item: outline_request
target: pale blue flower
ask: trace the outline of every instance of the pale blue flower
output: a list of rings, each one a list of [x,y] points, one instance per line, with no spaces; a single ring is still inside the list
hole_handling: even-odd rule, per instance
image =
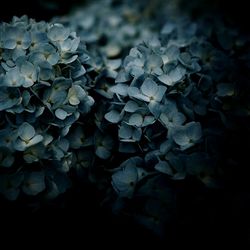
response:
[[[80,104],[80,102],[84,100],[87,94],[85,90],[80,86],[75,84],[76,85],[73,85],[70,89],[69,87],[68,94],[67,98],[70,104],[74,106]]]
[[[154,75],[161,75],[163,73],[162,69],[163,61],[161,57],[155,54],[152,54],[147,57],[145,65],[145,69],[146,73]]]
[[[32,172],[30,173],[26,173],[24,179],[22,186],[22,190],[25,194],[34,196],[42,192],[45,188],[45,174],[42,172]]]
[[[15,88],[11,88],[1,87],[0,96],[0,111],[6,110],[10,109],[16,105],[20,104],[22,100],[21,97],[20,92]]]
[[[23,154],[23,159],[24,157],[25,162],[30,163],[38,162],[39,161],[46,158],[45,149],[45,147],[41,144],[36,144],[33,146],[31,146],[25,150]]]
[[[144,98],[144,100],[150,102],[148,103],[152,104],[155,102],[161,102],[162,99],[167,89],[165,86],[160,86],[155,83],[152,79],[148,78],[142,83],[141,88],[140,87],[142,94],[147,98]]]
[[[110,158],[111,154],[111,150],[113,149],[114,142],[112,137],[109,135],[104,135],[98,132],[95,136],[94,138],[95,146],[95,153],[98,157],[102,159],[106,159]]]
[[[48,37],[51,41],[56,42],[61,42],[66,40],[69,36],[70,32],[69,28],[65,28],[63,25],[59,24],[54,24],[49,27],[48,33]]]
[[[173,135],[173,140],[180,146],[182,150],[184,150],[195,145],[195,144],[199,142],[202,136],[202,132],[200,123],[198,122],[191,122],[184,125],[185,126],[180,126],[175,129],[174,130],[172,137]]]
[[[118,194],[118,195],[122,197],[126,197],[131,198],[134,192],[136,184],[138,180],[138,172],[135,166],[127,166],[122,169],[118,171],[112,175],[112,183],[113,187]]]
[[[55,72],[52,66],[53,65],[51,65],[46,61],[39,62],[33,61],[32,63],[37,66],[38,66],[39,70],[39,75],[38,73],[39,78],[42,82],[46,82],[50,80],[53,80],[55,77]]]
[[[30,33],[27,31],[25,29],[13,26],[9,26],[5,28],[5,36],[3,42],[3,48],[8,49],[16,49],[14,48],[21,49],[26,49],[30,46],[31,42],[31,40]]]
[[[70,132],[67,137],[68,138],[70,147],[75,149],[79,149],[80,147],[84,147],[89,146],[93,144],[93,140],[92,137],[86,137],[86,136],[82,127],[81,126],[77,126],[77,127],[71,129]]]
[[[132,86],[128,88],[128,95],[131,97],[148,103],[148,107],[151,113],[155,115],[157,117],[159,114],[159,104],[162,100],[167,89],[165,86],[157,85],[152,79],[148,78],[146,79],[145,79],[140,88],[140,89],[136,87]]]
[[[172,86],[176,84],[176,83],[181,81],[184,77],[186,73],[186,69],[181,65],[176,62],[172,62],[165,64],[163,68],[164,73],[163,75],[165,74],[164,79],[162,75],[160,78],[159,76],[159,80],[166,84],[167,85]]]
[[[19,151],[23,151],[32,146],[36,144],[37,144],[43,140],[43,136],[38,134],[36,134],[36,132],[33,126],[26,122],[24,122],[18,129],[18,137],[15,143],[15,149]]]
[[[201,70],[201,68],[197,61],[198,61],[197,59],[193,59],[189,53],[188,52],[184,52],[180,54],[178,60],[179,58],[179,60],[183,66],[187,68],[189,71],[193,73],[193,72],[197,72]]]
[[[161,114],[159,118],[161,122],[162,122],[165,127],[169,129],[169,128],[174,127],[181,125],[185,122],[186,119],[184,115],[181,113],[177,111],[171,111],[173,112],[163,113]]]
[[[69,144],[68,140],[64,138],[59,138],[61,139],[54,140],[49,146],[50,149],[49,150],[51,151],[53,159],[58,160],[56,161],[61,161],[62,159],[67,153],[69,149]]]
[[[127,56],[124,61],[124,67],[127,72],[132,76],[137,78],[142,75],[144,74],[144,69],[145,59],[143,58],[135,58],[131,56]]]
[[[46,33],[45,32],[35,31],[33,32],[31,32],[31,44],[29,49],[32,50],[37,50],[41,44],[45,44],[48,43],[48,38]]]
[[[57,171],[49,170],[51,171],[47,171],[46,176],[46,184],[45,197],[48,199],[53,199],[57,197],[59,195],[63,193],[65,193],[66,190],[70,188],[72,184],[70,179],[69,178],[65,173],[61,173]]]
[[[142,167],[144,163],[143,159],[141,157],[135,156],[136,157],[132,157],[125,161],[117,168],[117,172],[115,172],[112,176],[112,185],[113,187],[120,197],[127,197],[131,198],[131,197],[135,190],[136,184],[148,175],[147,171],[142,168]]]
[[[20,72],[21,74],[24,78],[23,87],[28,88],[26,87],[30,87],[37,81],[38,75],[38,71],[33,64],[27,61],[23,61],[20,67]]]
[[[54,65],[57,64],[60,58],[60,57],[57,51],[56,52],[56,48],[49,44],[41,44],[38,48],[38,49],[33,51],[31,55],[31,59],[30,60],[35,64],[39,64],[44,62],[48,62],[50,65]]]
[[[80,38],[78,37],[70,37],[63,41],[61,41],[58,43],[59,47],[60,61],[61,62],[65,64],[68,64],[73,62],[78,58],[77,51],[80,42]]]
[[[25,82],[25,77],[21,75],[20,69],[18,67],[14,67],[7,72],[6,73],[4,80],[4,85],[8,87],[18,87],[22,86]]]
[[[58,78],[56,78],[53,83],[51,88],[46,89],[43,95],[43,101],[45,101],[50,108],[55,109],[61,106],[65,101],[67,97],[68,93],[67,91],[70,87],[72,83],[72,80],[70,79],[66,79],[62,77]]]
[[[106,70],[106,75],[107,77],[115,79],[117,77],[118,73],[118,69],[120,68],[121,64],[121,59],[111,59],[113,60],[108,60],[105,62]]]
[[[12,151],[13,149],[13,147],[14,143],[18,136],[17,132],[13,129],[9,127],[6,128],[1,130],[0,131],[0,147],[4,147],[7,148]]]
[[[132,126],[141,127],[145,127],[151,125],[156,121],[154,117],[155,116],[153,116],[146,114],[137,113],[133,113],[129,118],[127,123]]]
[[[125,142],[131,142],[140,141],[142,133],[142,130],[139,128],[134,127],[130,126],[125,123],[123,123],[119,129],[118,134],[119,135],[120,141]]]

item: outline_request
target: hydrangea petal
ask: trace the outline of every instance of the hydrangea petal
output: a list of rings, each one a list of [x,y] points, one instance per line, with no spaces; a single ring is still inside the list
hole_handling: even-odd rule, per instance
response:
[[[156,94],[158,90],[158,86],[152,79],[148,78],[146,78],[141,87],[141,90],[144,95],[151,97],[155,95],[156,95]]]
[[[105,117],[105,119],[112,123],[118,123],[120,121],[121,117],[120,113],[119,112],[115,110],[111,110],[110,112],[106,113],[104,117]]]
[[[32,195],[32,196],[36,195],[41,192],[45,189],[45,176],[43,172],[34,172],[26,175],[24,182],[22,186],[22,191],[28,195]]]
[[[19,127],[18,132],[18,134],[22,140],[27,141],[28,141],[33,137],[35,136],[35,130],[33,126],[26,122],[25,122]]]

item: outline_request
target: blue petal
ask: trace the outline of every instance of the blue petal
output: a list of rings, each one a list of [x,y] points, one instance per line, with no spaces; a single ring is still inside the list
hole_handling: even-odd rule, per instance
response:
[[[156,121],[154,117],[152,116],[145,116],[143,120],[143,122],[142,126],[145,127],[149,125],[151,125]]]
[[[124,107],[124,110],[127,112],[132,113],[139,109],[139,106],[135,101],[129,100]]]
[[[169,72],[169,76],[170,78],[173,82],[177,82],[181,80],[184,76],[186,72],[185,68],[182,68],[184,67],[178,65],[175,69]]]
[[[160,152],[163,154],[165,154],[169,152],[173,146],[173,141],[171,140],[167,140],[161,144],[160,147]]]
[[[129,96],[142,101],[149,102],[150,102],[151,99],[148,96],[141,94],[139,89],[135,87],[130,87],[129,86],[128,91]]]
[[[42,141],[43,140],[43,136],[39,135],[34,136],[32,139],[31,139],[27,145],[27,147],[29,147],[33,145],[35,145]]]
[[[230,96],[234,95],[234,91],[235,92],[233,84],[229,83],[221,83],[217,85],[217,95],[222,97],[226,96]]]
[[[189,138],[193,140],[194,141],[195,141],[199,140],[202,136],[202,131],[201,126],[199,122],[191,122],[185,125],[186,127],[186,132]]]
[[[185,122],[186,118],[187,117],[183,116],[185,115],[179,112],[175,112],[174,114],[173,121],[174,119],[174,124],[177,125],[181,125]]]
[[[172,86],[174,83],[170,77],[170,76],[167,75],[167,74],[163,74],[159,76],[158,79],[163,83],[169,86]]]
[[[132,139],[136,141],[140,141],[142,134],[142,129],[140,128],[135,128],[133,132]]]
[[[131,138],[133,130],[131,126],[129,126],[126,124],[122,124],[122,125],[119,129],[118,133],[119,137],[123,139],[127,139]]]
[[[149,97],[151,97],[155,96],[158,90],[158,85],[150,78],[146,78],[141,87],[141,90],[143,94]]]
[[[128,95],[128,85],[124,84],[121,84],[119,83],[115,85],[110,88],[110,91],[114,93],[119,95],[126,96]]]
[[[49,28],[48,33],[48,38],[53,41],[63,41],[67,39],[70,33],[70,30],[69,29],[64,27],[63,25],[59,24],[54,24],[53,26]]]
[[[102,159],[107,159],[111,156],[111,152],[108,150],[103,146],[98,146],[96,149],[95,154],[96,152],[96,155]]]
[[[45,176],[43,172],[34,172],[32,173],[28,173],[26,176],[23,184],[22,187],[23,192],[27,194],[28,195],[36,195],[41,192],[45,189]]]
[[[155,169],[160,172],[166,174],[173,176],[171,175],[173,175],[173,171],[170,166],[166,161],[160,161],[155,165]]]
[[[153,97],[153,101],[161,102],[164,96],[167,89],[167,87],[163,86],[158,86],[158,88],[157,92]]]
[[[2,149],[0,149],[3,152],[0,152],[0,164],[3,168],[4,167],[8,168],[12,166],[15,160],[15,157],[8,152],[6,152]]]
[[[185,146],[189,144],[190,143],[190,139],[187,134],[186,130],[184,126],[183,126],[176,128],[173,132],[173,139],[175,142],[176,143],[181,146]]]
[[[141,125],[142,127],[143,119],[143,118],[141,114],[135,113],[136,114],[132,114],[129,119],[129,123],[128,121],[129,125],[140,127]]]
[[[29,141],[31,138],[35,136],[35,131],[34,127],[29,124],[30,123],[25,122],[19,127],[18,132],[18,137],[19,135],[21,139],[25,141]]]
[[[130,80],[131,80],[132,77],[124,70],[120,70],[122,71],[119,71],[117,77],[116,76],[115,82],[119,82],[118,83],[122,82],[126,82]]]
[[[153,55],[148,56],[146,63],[146,67],[149,69],[160,68],[162,66],[163,62],[161,57],[155,54],[151,54]]]
[[[109,111],[111,112],[106,113],[104,117],[105,117],[105,119],[112,123],[118,123],[121,119],[121,115],[118,111],[114,110]]]
[[[124,197],[131,197],[134,191],[138,178],[138,173],[136,167],[132,166],[128,166],[121,170],[120,170],[112,175],[112,184],[115,190],[118,194],[119,196]]]
[[[9,89],[2,87],[1,86],[0,103],[0,111],[6,110],[11,108],[15,106],[17,104],[21,102],[20,92],[16,89]],[[12,97],[12,98],[9,97],[11,93]]]
[[[68,115],[68,113],[64,110],[59,108],[59,110],[58,108],[55,112],[55,116],[59,119],[62,120],[66,120],[65,119]]]
[[[69,104],[70,103],[72,105],[78,105],[82,99],[83,100],[86,96],[86,93],[84,89],[81,87],[77,85],[72,86],[69,90],[68,93]]]

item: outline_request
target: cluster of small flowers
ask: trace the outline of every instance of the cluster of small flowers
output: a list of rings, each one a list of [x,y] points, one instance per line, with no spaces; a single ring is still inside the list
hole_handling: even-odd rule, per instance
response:
[[[126,160],[116,168],[112,168],[111,183],[118,197],[113,206],[117,210],[125,209],[129,203],[124,202],[128,198],[135,202],[145,197],[143,208],[140,212],[136,211],[135,219],[159,233],[159,229],[173,212],[175,191],[168,186],[173,180],[178,182],[188,177],[197,179],[209,188],[220,187],[220,183],[223,161],[220,148],[226,131],[237,131],[241,125],[236,122],[249,117],[249,84],[246,79],[246,73],[248,69],[249,52],[247,48],[250,41],[249,37],[241,35],[237,30],[226,26],[219,19],[214,23],[205,18],[194,22],[186,17],[167,21],[160,33],[159,39],[150,39],[131,49],[123,61],[113,85],[109,87],[109,91],[114,94],[104,117],[116,131],[119,155],[126,155]],[[147,208],[150,203],[151,210]]]
[[[98,51],[100,53],[105,57],[110,58],[119,58],[124,56],[128,53],[129,49],[138,44],[145,39],[149,39],[158,33],[154,32],[160,30],[151,19],[150,21],[140,12],[143,12],[140,7],[141,2],[139,0],[137,3],[129,1],[123,1],[114,5],[114,1],[107,0],[103,0],[100,2],[94,2],[91,4],[78,9],[69,15],[61,17],[54,18],[53,22],[59,22],[77,32],[81,39],[81,40],[85,42],[89,51],[94,52]],[[99,10],[101,5],[101,11]]]
[[[94,69],[91,65],[89,55],[79,37],[61,24],[50,24],[43,22],[37,22],[24,16],[20,18],[14,17],[11,23],[1,23],[0,28],[0,115],[1,119],[0,132],[0,154],[1,172],[0,191],[9,199],[16,199],[21,189],[28,195],[35,195],[43,191],[47,187],[47,195],[54,196],[64,191],[70,181],[63,182],[67,185],[59,184],[67,177],[63,174],[68,172],[74,157],[70,149],[75,142],[70,132],[72,125],[78,121],[80,116],[87,114],[94,103],[94,99],[88,94],[89,84],[91,80],[88,73]]]

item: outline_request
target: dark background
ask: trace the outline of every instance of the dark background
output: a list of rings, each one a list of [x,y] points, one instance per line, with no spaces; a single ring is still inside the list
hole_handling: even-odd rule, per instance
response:
[[[233,145],[232,152],[225,152],[226,156],[235,153],[240,161],[239,171],[229,177],[226,187],[221,190],[209,190],[197,183],[188,181],[182,184],[182,188],[177,197],[177,205],[176,218],[167,227],[166,234],[163,238],[159,238],[149,231],[133,222],[131,218],[112,215],[111,211],[107,208],[100,207],[100,196],[94,186],[76,182],[71,190],[50,204],[41,204],[39,209],[30,206],[26,206],[25,202],[8,202],[0,196],[0,242],[1,246],[6,241],[8,245],[15,243],[29,247],[31,240],[37,241],[35,247],[44,244],[49,248],[49,242],[55,242],[58,246],[69,244],[73,250],[77,245],[82,248],[91,243],[92,248],[100,244],[106,247],[117,248],[127,245],[132,248],[137,244],[142,247],[152,243],[156,249],[185,246],[186,248],[195,246],[203,249],[208,246],[213,247],[237,247],[237,249],[249,249],[250,243],[250,198],[248,190],[249,186],[247,165],[244,163],[248,161],[248,148],[244,147],[241,142],[247,138],[243,131],[239,135],[239,145]],[[66,14],[74,7],[86,2],[77,0],[61,1],[24,0],[19,2],[5,1],[0,10],[0,21],[10,21],[13,15],[21,16],[25,14],[37,20],[50,20],[53,16]],[[181,9],[190,11],[195,18],[207,13],[212,15],[219,12],[245,32],[249,32],[248,27],[248,10],[246,1],[240,0],[231,2],[224,0],[193,0],[191,6],[189,1],[182,0],[180,3]]]
[[[9,247],[17,242],[25,246],[27,242],[35,241],[40,244],[48,244],[56,243],[57,247],[69,245],[73,250],[76,246],[85,247],[90,244],[91,248],[98,247],[100,243],[104,247],[118,248],[127,246],[132,248],[138,246],[143,247],[154,245],[154,249],[177,249],[181,247],[198,247],[203,250],[206,247],[232,247],[236,249],[249,249],[250,243],[250,238],[249,193],[242,188],[232,189],[228,188],[224,190],[209,190],[194,182],[190,183],[186,181],[180,190],[177,196],[177,203],[176,214],[172,222],[166,225],[167,230],[163,237],[161,238],[134,222],[128,217],[118,216],[114,216],[108,208],[100,207],[99,195],[97,191],[94,187],[81,185],[76,186],[65,194],[49,204],[42,204],[38,209],[31,206],[27,206],[27,203],[18,201],[12,202],[7,202],[1,199],[0,210],[0,239],[1,245],[7,243]]]
[[[0,16],[1,20],[9,21],[13,15],[20,16],[24,14],[28,15],[28,16],[37,20],[48,20],[57,15],[57,16],[67,14],[71,9],[76,7],[80,5],[85,5],[94,1],[88,0],[72,0],[68,1],[62,0],[24,0],[20,1],[4,1],[4,5],[0,10]],[[249,18],[248,13],[249,15],[248,1],[246,0],[229,1],[225,0],[176,0],[179,2],[180,8],[183,12],[187,11],[191,12],[194,17],[201,16],[205,13],[211,13],[211,15],[216,12],[221,14],[228,18],[234,22],[240,27],[245,27],[243,28],[248,29]],[[114,0],[114,2],[123,2],[118,0],[119,1]],[[145,0],[146,4],[147,0]],[[101,5],[100,8],[101,11]]]

